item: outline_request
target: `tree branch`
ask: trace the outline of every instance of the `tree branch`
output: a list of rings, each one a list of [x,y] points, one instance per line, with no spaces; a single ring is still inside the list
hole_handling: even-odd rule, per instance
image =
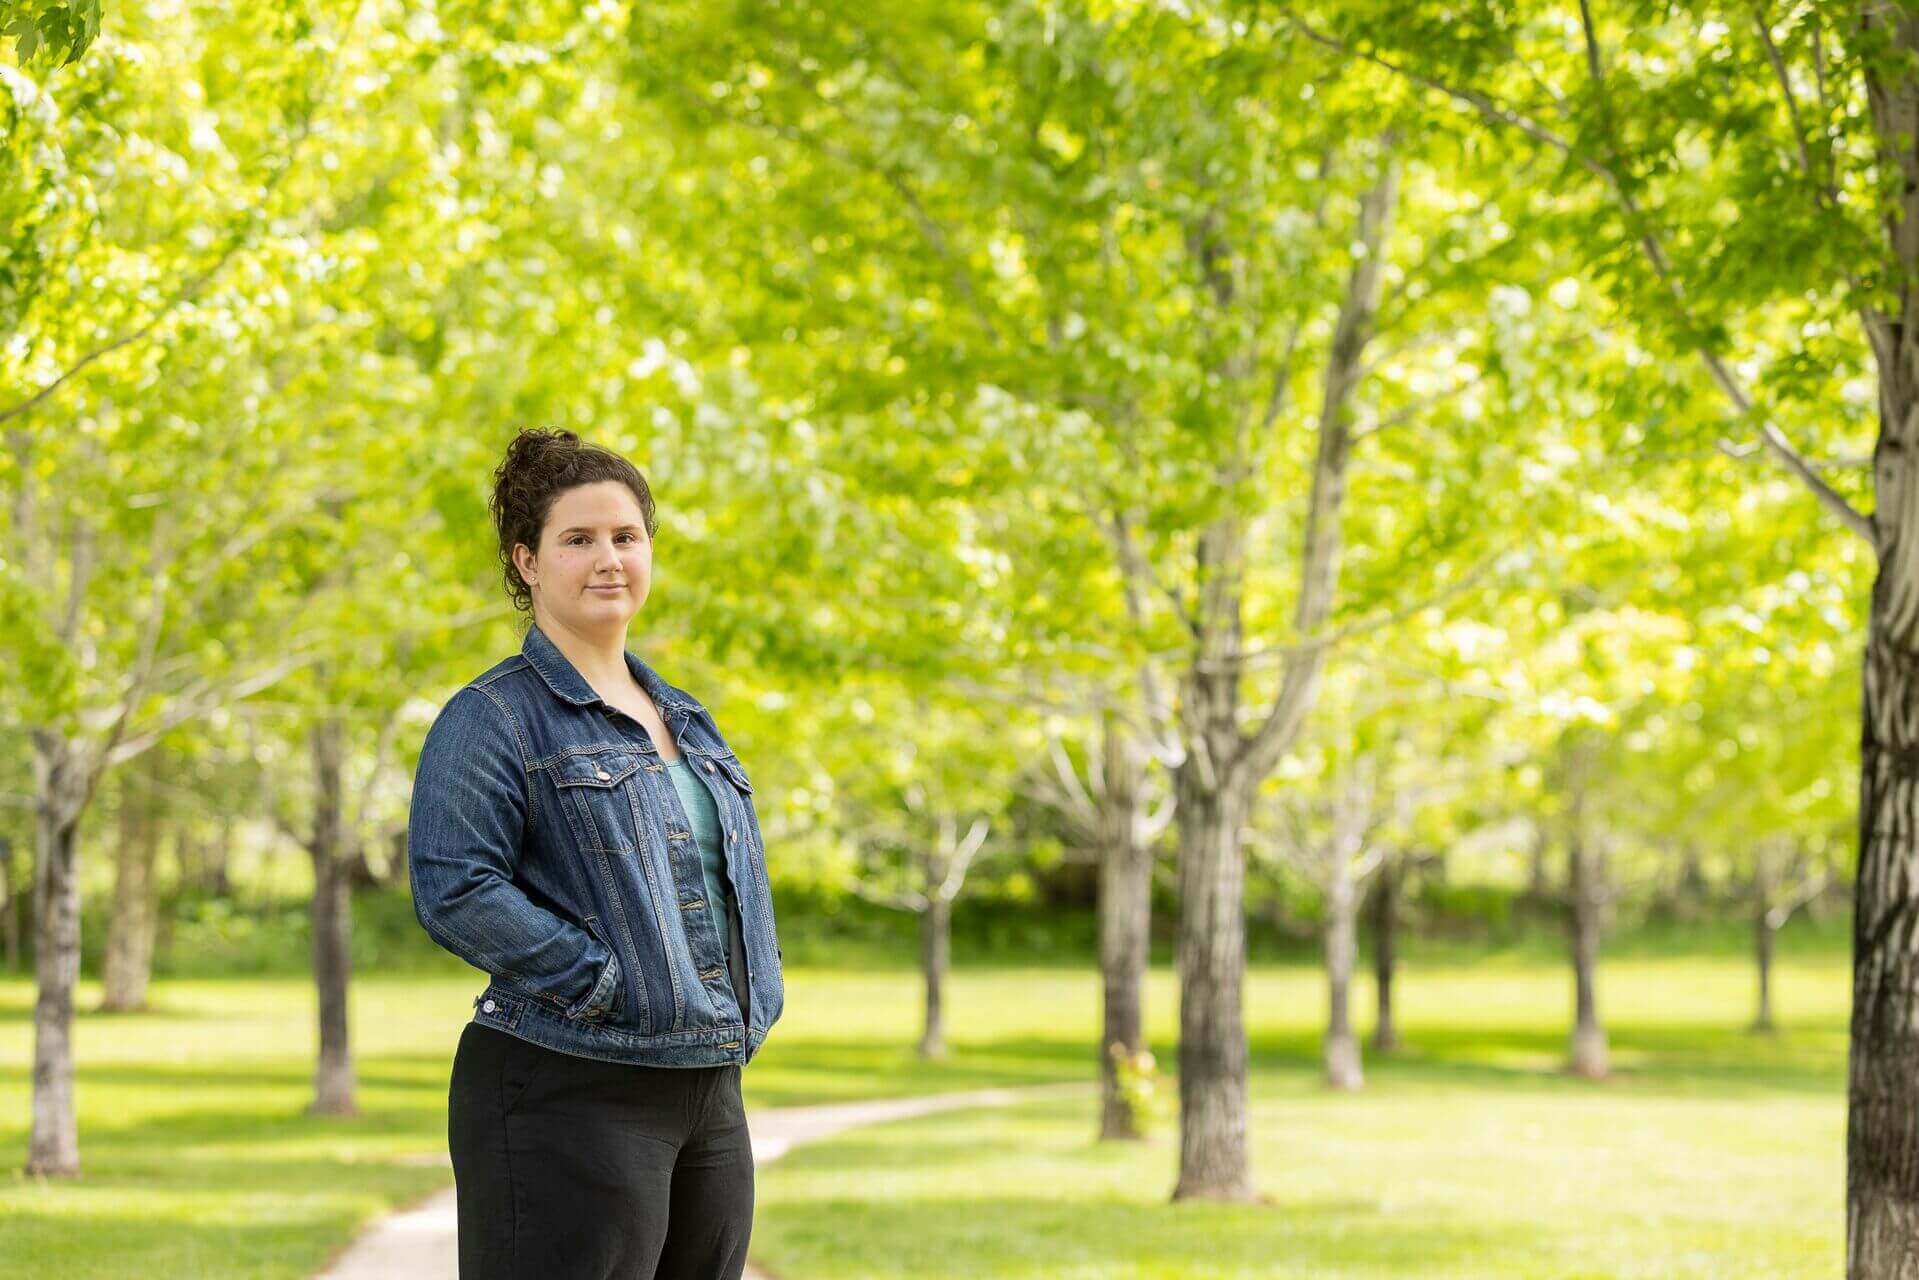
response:
[[[1614,170],[1581,150],[1551,129],[1477,91],[1460,88],[1412,70],[1370,52],[1355,49],[1338,38],[1319,32],[1297,17],[1288,14],[1287,21],[1312,40],[1336,51],[1371,62],[1391,73],[1473,107],[1487,120],[1516,129],[1557,150],[1610,187],[1617,202],[1641,228],[1638,242],[1659,279],[1665,284],[1683,315],[1690,316],[1686,295],[1655,232],[1650,228],[1638,204]],[[1718,354],[1696,345],[1695,350],[1712,377],[1743,415],[1753,419],[1761,440],[1848,529],[1876,546],[1871,517],[1860,512],[1810,468],[1772,421],[1755,413],[1755,404]],[[1597,44],[1588,19],[1585,25],[1589,66],[1597,73]],[[1582,18],[1589,18],[1582,2]]]

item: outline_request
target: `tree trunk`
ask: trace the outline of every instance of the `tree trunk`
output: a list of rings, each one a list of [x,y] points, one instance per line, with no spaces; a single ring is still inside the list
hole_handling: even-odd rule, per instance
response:
[[[1919,1275],[1919,835],[1919,580],[1919,298],[1908,283],[1919,264],[1919,156],[1913,145],[1919,101],[1913,54],[1919,47],[1919,18],[1881,0],[1870,0],[1857,11],[1864,42],[1884,42],[1888,53],[1861,59],[1881,171],[1899,174],[1898,208],[1884,211],[1887,256],[1870,266],[1892,283],[1878,293],[1887,308],[1860,307],[1879,377],[1879,435],[1872,460],[1876,504],[1868,526],[1879,562],[1869,607],[1863,670],[1858,866],[1854,903],[1847,1143],[1847,1274],[1850,1280],[1906,1280]]]
[[[1571,1048],[1571,1070],[1588,1078],[1603,1078],[1608,1072],[1606,1036],[1596,1014],[1596,970],[1599,948],[1603,889],[1592,849],[1578,819],[1579,800],[1575,801],[1575,821],[1569,835],[1569,912],[1576,993],[1576,1019]]]
[[[943,981],[949,961],[951,903],[937,892],[930,892],[925,910],[920,913],[921,957],[925,996],[924,1027],[918,1050],[921,1059],[941,1059],[947,1055],[943,1031]],[[939,883],[937,878],[929,876],[929,886]]]
[[[1702,909],[1707,907],[1711,889],[1704,870],[1703,860],[1698,845],[1689,839],[1682,849],[1680,868],[1675,894],[1674,915],[1683,919],[1696,919],[1707,913]]]
[[[208,856],[205,864],[203,886],[216,897],[230,897],[232,893],[230,874],[234,840],[234,820],[231,814],[222,814],[220,821],[218,838],[207,852]]]
[[[1393,1014],[1392,994],[1396,961],[1395,948],[1402,861],[1397,853],[1388,853],[1379,867],[1373,898],[1373,944],[1377,1014],[1372,1046],[1376,1052],[1391,1052],[1400,1046]]]
[[[1196,621],[1193,662],[1182,677],[1180,712],[1186,756],[1174,774],[1180,828],[1180,1047],[1181,1157],[1174,1197],[1255,1202],[1248,1143],[1248,1055],[1243,1012],[1245,951],[1244,854],[1241,840],[1254,789],[1298,736],[1317,694],[1326,654],[1318,645],[1285,660],[1275,700],[1249,739],[1240,729],[1244,642],[1243,595],[1248,569],[1243,511],[1230,503],[1200,531],[1195,550]],[[1295,635],[1315,635],[1331,615],[1337,592],[1346,473],[1352,455],[1351,400],[1365,376],[1364,354],[1375,322],[1399,171],[1392,129],[1382,133],[1378,181],[1361,199],[1357,240],[1366,250],[1353,265],[1329,347],[1292,623]],[[1189,228],[1188,241],[1215,303],[1225,311],[1235,300],[1231,245],[1204,218]],[[1240,414],[1237,438],[1217,473],[1223,493],[1236,493],[1250,473],[1249,415]],[[1251,372],[1253,351],[1241,350],[1218,371],[1229,380]]]
[[[1249,1202],[1254,1199],[1248,1148],[1248,1049],[1244,1027],[1242,983],[1245,960],[1242,834],[1248,787],[1237,777],[1229,776],[1217,790],[1203,785],[1191,755],[1176,771],[1181,911],[1178,946],[1180,989],[1179,1089],[1181,1108],[1181,1159],[1174,1199],[1197,1198]]]
[[[1535,903],[1544,903],[1550,898],[1552,891],[1548,858],[1550,841],[1547,827],[1542,823],[1537,826],[1530,850],[1527,896]]]
[[[88,784],[72,746],[50,733],[37,732],[35,760],[38,780],[34,906],[36,992],[32,1076],[32,1117],[25,1174],[32,1177],[76,1177],[80,1174],[71,1033],[80,962],[80,893],[77,861],[79,816],[84,808]]]
[[[1919,619],[1915,619],[1911,534],[1905,536],[1879,570],[1865,660],[1860,812],[1860,858],[1855,887],[1852,1006],[1848,1083],[1847,1274],[1853,1280],[1919,1276],[1919,838],[1919,651]],[[1906,506],[1919,499],[1919,483],[1908,478],[1897,492]],[[1902,403],[1919,401],[1917,385]],[[1913,518],[1902,511],[1899,519],[1909,529]]]
[[[1771,923],[1768,896],[1762,883],[1755,878],[1754,927],[1758,988],[1756,1013],[1751,1028],[1753,1032],[1772,1033],[1776,1030],[1773,1018],[1771,994],[1771,975],[1776,931]]]
[[[1336,843],[1334,854],[1328,866],[1324,949],[1329,1001],[1328,1022],[1323,1052],[1325,1080],[1330,1088],[1355,1091],[1364,1085],[1358,1042],[1351,1025],[1349,993],[1356,960],[1356,929],[1358,902],[1350,858],[1343,846]]]
[[[140,785],[139,771],[130,768],[123,773],[112,908],[102,972],[103,996],[100,1007],[102,1011],[129,1012],[145,1010],[153,953],[155,918],[153,874],[159,827],[150,792]]]
[[[316,785],[313,840],[311,847],[315,884],[312,911],[312,962],[318,994],[320,1047],[315,1080],[315,1095],[308,1114],[356,1115],[355,1080],[349,1040],[348,997],[350,985],[351,900],[343,780],[345,735],[343,723],[335,716],[317,722],[311,734]]]
[[[4,947],[5,967],[8,972],[17,972],[21,961],[21,926],[18,903],[16,858],[13,841],[6,835],[0,833],[0,944]]]
[[[1102,830],[1099,888],[1100,961],[1103,995],[1103,1021],[1100,1058],[1102,1090],[1100,1140],[1137,1140],[1145,1136],[1120,1091],[1114,1055],[1134,1058],[1145,1049],[1143,1025],[1143,986],[1149,951],[1152,853],[1140,838],[1143,763],[1137,746],[1118,716],[1105,717],[1104,774],[1100,803]]]

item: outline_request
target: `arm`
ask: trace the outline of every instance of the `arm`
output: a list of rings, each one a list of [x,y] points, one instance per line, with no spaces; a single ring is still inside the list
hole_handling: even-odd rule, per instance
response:
[[[439,713],[423,742],[412,791],[408,831],[409,873],[416,916],[432,940],[464,960],[575,1018],[599,1019],[611,1008],[621,982],[617,957],[588,932],[532,902],[514,882],[528,821],[528,782],[509,710],[481,688],[469,686],[458,691]]]

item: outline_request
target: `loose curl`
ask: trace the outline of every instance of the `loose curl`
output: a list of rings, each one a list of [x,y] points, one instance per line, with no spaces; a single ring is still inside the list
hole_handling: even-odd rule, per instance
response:
[[[625,483],[639,504],[649,540],[656,532],[658,523],[654,500],[646,479],[632,463],[618,453],[584,442],[573,431],[525,428],[516,435],[496,471],[489,508],[496,527],[506,589],[516,609],[531,615],[532,594],[513,561],[513,547],[523,543],[537,554],[544,526],[558,495],[569,488],[604,481]]]

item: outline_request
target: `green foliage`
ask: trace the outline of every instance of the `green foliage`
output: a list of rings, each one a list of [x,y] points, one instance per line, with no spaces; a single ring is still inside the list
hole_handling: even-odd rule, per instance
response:
[[[0,0],[0,35],[13,37],[16,55],[22,65],[40,62],[53,66],[65,66],[79,59],[99,34],[101,22],[101,0]]]
[[[1118,1097],[1129,1116],[1135,1133],[1145,1136],[1153,1133],[1176,1114],[1176,1098],[1169,1092],[1168,1083],[1159,1073],[1155,1056],[1149,1048],[1143,1047],[1135,1053],[1128,1053],[1123,1043],[1115,1042],[1106,1048],[1113,1063]]]

